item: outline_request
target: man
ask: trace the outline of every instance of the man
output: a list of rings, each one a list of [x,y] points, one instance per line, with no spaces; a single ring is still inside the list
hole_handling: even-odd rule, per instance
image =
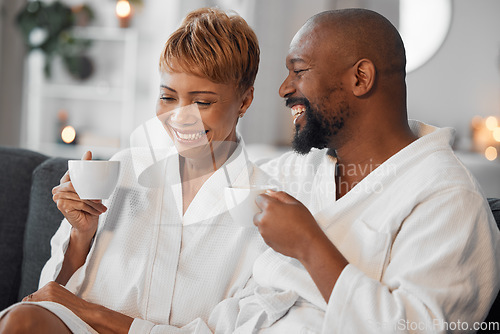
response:
[[[254,266],[254,277],[262,290],[241,303],[239,328],[262,327],[277,333],[305,333],[309,331],[327,333],[367,333],[472,331],[484,319],[499,288],[500,270],[498,262],[500,235],[487,204],[475,180],[454,155],[450,145],[453,135],[452,129],[439,129],[419,122],[407,120],[404,46],[397,31],[391,23],[379,14],[364,9],[350,9],[321,13],[309,19],[292,40],[286,62],[289,74],[280,88],[280,94],[291,109],[296,129],[293,147],[299,154],[289,153],[262,166],[283,184],[283,192],[269,192],[256,199],[262,212],[253,218],[267,244],[273,248],[258,258]]]

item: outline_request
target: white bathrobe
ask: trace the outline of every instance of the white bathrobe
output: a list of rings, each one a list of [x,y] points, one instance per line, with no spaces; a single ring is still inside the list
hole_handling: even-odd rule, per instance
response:
[[[156,147],[150,152],[148,147],[136,147],[118,154],[111,159],[121,161],[121,173],[118,187],[110,199],[104,202],[108,210],[100,219],[94,242],[84,265],[75,272],[66,285],[67,289],[89,302],[96,303],[134,318],[129,333],[164,333],[190,331],[202,327],[205,331],[214,330],[206,325],[213,310],[220,301],[232,297],[246,285],[251,275],[253,262],[267,247],[255,227],[246,228],[234,222],[227,211],[223,188],[228,185],[268,184],[269,177],[247,159],[242,140],[234,153],[203,185],[191,203],[186,213],[182,216],[182,192],[179,174],[179,158],[172,146]],[[71,225],[65,219],[51,241],[52,256],[43,269],[40,281],[40,287],[58,276],[69,240]],[[38,303],[56,314],[76,333],[94,333],[93,329],[64,307],[53,302]],[[253,217],[248,217],[250,227]]]
[[[255,261],[254,278],[259,285],[260,292],[241,301],[237,333],[247,333],[256,328],[264,328],[261,333],[338,333],[343,334],[469,332],[484,319],[499,288],[500,276],[500,235],[488,205],[475,180],[453,153],[450,146],[454,131],[446,128],[440,129],[412,121],[410,126],[420,138],[383,163],[339,200],[335,200],[335,158],[328,157],[325,150],[314,150],[306,156],[289,153],[261,167],[280,181],[286,191],[304,203],[308,207],[327,236],[349,262],[337,281],[327,304],[301,262],[269,249]]]

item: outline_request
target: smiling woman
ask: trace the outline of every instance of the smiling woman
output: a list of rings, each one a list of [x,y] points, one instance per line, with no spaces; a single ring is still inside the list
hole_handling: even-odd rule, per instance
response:
[[[223,308],[236,306],[243,290],[255,287],[249,281],[254,260],[265,250],[265,245],[256,228],[243,228],[253,224],[253,217],[246,217],[244,222],[235,222],[227,210],[224,199],[224,188],[234,185],[249,187],[253,185],[269,184],[267,175],[248,160],[244,145],[235,128],[238,121],[246,112],[253,99],[253,85],[259,64],[259,46],[254,32],[240,16],[206,7],[190,13],[167,42],[160,58],[160,81],[155,123],[161,120],[162,143],[155,142],[151,146],[167,144],[171,155],[154,161],[144,172],[155,172],[152,183],[144,186],[135,166],[145,163],[144,155],[133,149],[118,153],[111,159],[121,161],[120,180],[114,193],[105,202],[79,199],[67,172],[53,192],[53,199],[65,217],[51,242],[52,256],[42,271],[39,290],[25,298],[25,304],[14,306],[0,314],[0,330],[20,330],[21,324],[25,332],[64,332],[63,322],[71,332],[85,333],[175,331],[180,327],[186,330],[229,331],[232,320]],[[83,158],[92,159],[88,151]]]

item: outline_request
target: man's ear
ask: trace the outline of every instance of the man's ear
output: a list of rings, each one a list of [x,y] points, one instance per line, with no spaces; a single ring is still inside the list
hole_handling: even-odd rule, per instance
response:
[[[353,67],[353,94],[358,97],[368,94],[372,89],[374,85],[376,77],[376,70],[373,62],[365,58],[358,61]]]
[[[245,91],[242,96],[242,100],[240,108],[240,115],[243,115],[247,110],[250,106],[253,100],[254,94],[254,87],[252,86]]]

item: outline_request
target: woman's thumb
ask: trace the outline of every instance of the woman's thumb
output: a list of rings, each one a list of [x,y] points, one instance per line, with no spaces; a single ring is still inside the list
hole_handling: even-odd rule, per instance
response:
[[[87,151],[83,154],[82,159],[83,160],[92,160],[92,153],[91,151]]]

